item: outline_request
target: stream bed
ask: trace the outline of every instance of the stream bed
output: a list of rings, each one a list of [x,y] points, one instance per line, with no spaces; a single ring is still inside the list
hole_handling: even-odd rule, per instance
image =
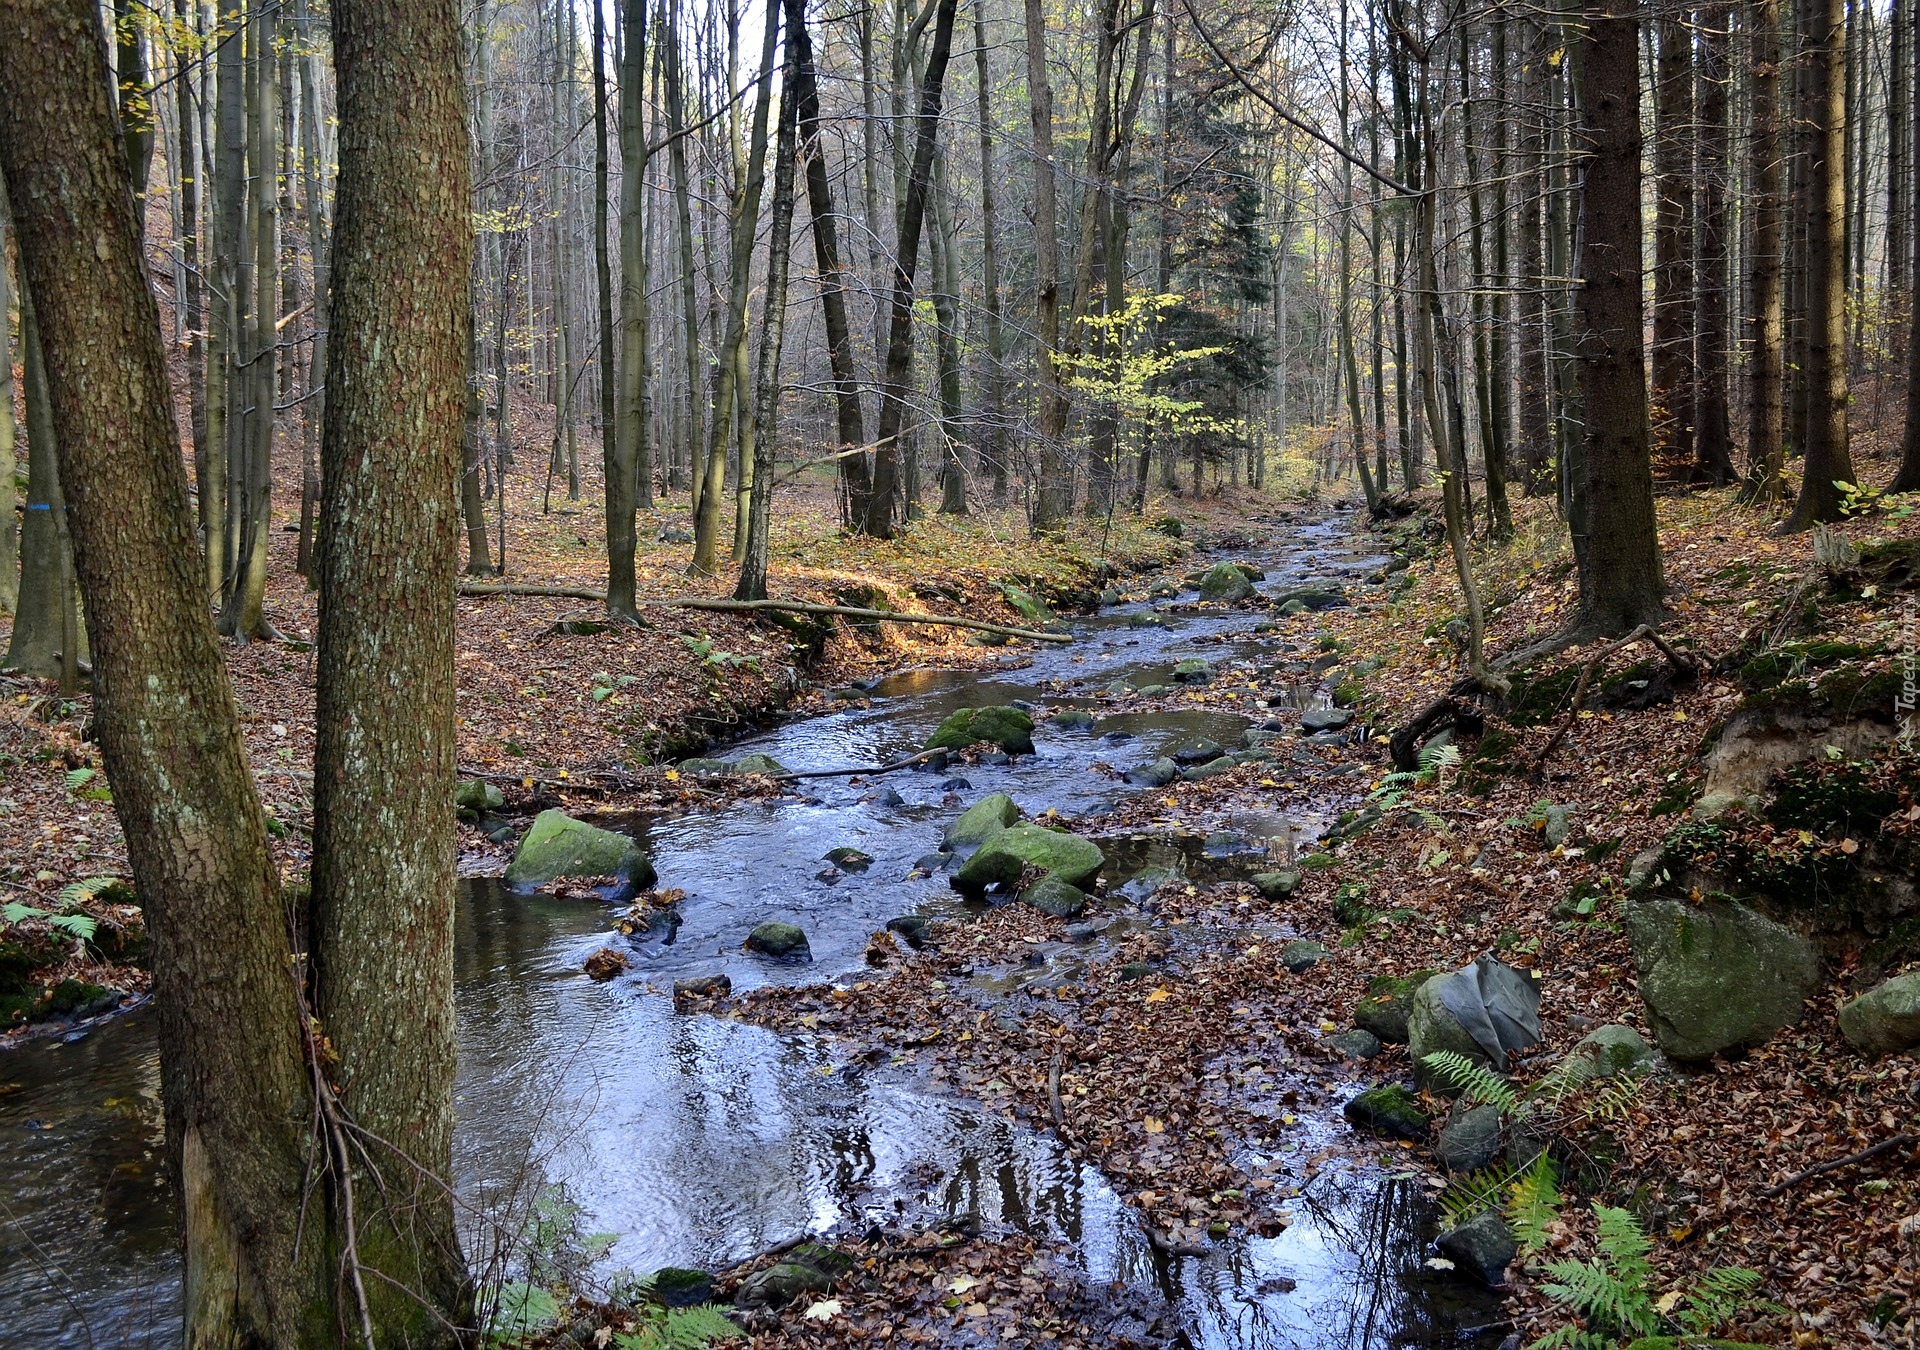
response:
[[[1091,731],[1036,730],[1038,753],[1006,765],[800,781],[801,795],[665,820],[631,822],[667,886],[685,890],[678,925],[635,942],[635,975],[597,985],[580,971],[586,954],[613,941],[610,909],[583,901],[514,893],[488,877],[463,881],[456,927],[458,1185],[473,1215],[471,1249],[521,1222],[536,1198],[564,1194],[590,1229],[615,1235],[600,1270],[727,1266],[797,1235],[885,1222],[972,1219],[1065,1242],[1088,1282],[1147,1293],[1166,1308],[1176,1344],[1212,1347],[1492,1346],[1499,1335],[1460,1333],[1499,1320],[1498,1302],[1424,1266],[1430,1217],[1418,1183],[1362,1169],[1327,1169],[1294,1200],[1295,1222],[1276,1238],[1228,1238],[1204,1256],[1161,1256],[1102,1176],[1070,1158],[1053,1138],[933,1088],[908,1072],[848,1063],[826,1039],[794,1038],[718,1017],[676,1014],[667,991],[673,979],[725,971],[737,991],[772,981],[812,982],[863,971],[867,937],[890,918],[910,912],[963,917],[968,907],[940,876],[908,877],[961,807],[1000,790],[1028,809],[1095,817],[1132,789],[1097,765],[1126,769],[1201,736],[1232,745],[1250,720],[1207,711],[1109,712],[1094,696],[1117,679],[1160,684],[1182,657],[1271,664],[1275,656],[1244,640],[1257,616],[1246,611],[1167,613],[1160,625],[1136,626],[1129,605],[1072,624],[1081,641],[1019,656],[1017,669],[900,672],[872,687],[871,699],[796,718],[737,742],[727,753],[767,753],[793,771],[882,764],[914,751],[954,708],[1022,700],[1095,713]],[[168,1346],[179,1342],[175,1208],[162,1172],[157,1060],[150,1017],[135,1010],[68,1041],[38,1042],[0,1058],[0,1346]],[[1312,580],[1350,583],[1382,561],[1339,517],[1276,527],[1258,560],[1273,591]],[[740,949],[747,931],[770,918],[805,928],[814,960],[800,967],[770,964]],[[1236,822],[1251,849],[1287,853],[1338,808],[1313,816]],[[875,859],[866,872],[840,875],[822,861],[837,846],[855,846]]]

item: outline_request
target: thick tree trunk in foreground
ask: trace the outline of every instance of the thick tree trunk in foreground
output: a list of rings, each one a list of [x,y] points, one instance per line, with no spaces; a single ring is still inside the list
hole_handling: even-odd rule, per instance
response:
[[[112,104],[98,10],[90,0],[0,0],[0,155],[17,217],[27,283],[41,300],[47,382],[64,435],[58,448],[73,515],[78,573],[98,639],[93,658],[99,740],[151,934],[169,1159],[178,1180],[185,1224],[185,1343],[189,1349],[291,1345],[302,1310],[315,1302],[323,1247],[311,1230],[299,1265],[294,1258],[310,1108],[298,998],[290,974],[288,932],[259,803],[248,774],[233,697],[212,623],[173,419],[157,310],[145,278],[133,198]]]
[[[454,898],[454,594],[471,258],[470,169],[454,0],[335,0],[333,11],[340,130],[320,572],[313,938],[318,1018],[338,1058],[331,1074],[357,1144],[351,1178],[365,1294],[380,1345],[450,1346],[471,1297],[449,1195],[454,1053],[452,966]]]
[[[1804,469],[1800,495],[1785,528],[1789,533],[1839,518],[1843,497],[1837,483],[1854,481],[1849,442],[1845,270],[1845,167],[1846,91],[1845,0],[1803,0],[1809,37],[1802,114],[1810,147],[1804,170],[1807,186],[1797,202],[1806,244],[1806,358],[1804,374],[1807,402]]]
[[[14,613],[18,595],[18,534],[15,518],[17,468],[10,291],[7,262],[10,221],[4,182],[0,179],[0,612]]]
[[[1658,625],[1663,616],[1664,584],[1653,501],[1642,328],[1640,177],[1641,141],[1637,48],[1638,24],[1635,0],[1589,0],[1579,76],[1582,127],[1590,152],[1584,165],[1580,197],[1580,317],[1580,391],[1584,408],[1605,414],[1587,417],[1584,436],[1588,537],[1580,573],[1578,629],[1597,635],[1618,635],[1642,624]]]

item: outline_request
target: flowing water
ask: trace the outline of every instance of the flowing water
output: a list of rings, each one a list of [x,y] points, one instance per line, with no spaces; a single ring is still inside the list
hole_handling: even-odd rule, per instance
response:
[[[685,890],[678,923],[635,942],[637,976],[595,985],[580,972],[584,956],[610,941],[610,911],[591,902],[514,894],[486,878],[463,882],[456,931],[458,1183],[474,1219],[473,1248],[521,1223],[535,1198],[564,1193],[593,1228],[616,1236],[599,1270],[728,1265],[798,1234],[862,1226],[868,1221],[973,1219],[1067,1241],[1088,1280],[1145,1294],[1184,1344],[1225,1347],[1350,1347],[1490,1344],[1499,1337],[1467,1332],[1498,1319],[1497,1305],[1423,1266],[1429,1217],[1414,1183],[1358,1171],[1327,1171],[1294,1201],[1295,1222],[1278,1238],[1232,1238],[1204,1256],[1162,1257],[1101,1175],[1069,1158],[1052,1138],[931,1088],[907,1073],[847,1063],[827,1041],[785,1037],[717,1017],[676,1015],[665,990],[675,977],[724,971],[739,988],[853,974],[872,931],[899,913],[966,914],[942,877],[907,879],[962,805],[1002,789],[1027,808],[1096,816],[1129,789],[1098,766],[1131,767],[1202,735],[1231,745],[1248,720],[1209,712],[1102,714],[1094,695],[1116,679],[1158,684],[1181,657],[1203,654],[1218,667],[1274,662],[1274,654],[1246,640],[1248,614],[1167,614],[1163,627],[1129,627],[1132,606],[1074,624],[1081,640],[988,672],[908,671],[877,683],[869,703],[797,717],[728,750],[767,753],[795,771],[881,764],[913,751],[953,708],[1023,700],[1096,712],[1093,731],[1037,731],[1038,754],[1007,765],[801,781],[804,796],[628,825],[650,848],[664,885]],[[150,1019],[136,1010],[68,1042],[35,1043],[0,1060],[0,1346],[167,1345],[177,1342],[178,1274],[173,1205],[161,1171],[157,1067]],[[1270,590],[1309,580],[1347,580],[1380,562],[1334,520],[1280,527],[1262,558]],[[805,927],[814,960],[800,967],[769,964],[740,949],[748,930],[774,917]],[[1284,850],[1323,822],[1262,816],[1233,821],[1242,834]],[[1207,853],[1134,843],[1111,849],[1115,871],[1149,862],[1205,868]],[[866,873],[839,875],[822,855],[848,844],[874,857]]]

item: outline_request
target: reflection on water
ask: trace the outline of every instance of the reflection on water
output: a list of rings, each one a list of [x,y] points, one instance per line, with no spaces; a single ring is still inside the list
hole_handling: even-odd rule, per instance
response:
[[[1121,786],[1092,766],[1134,764],[1200,735],[1231,743],[1245,719],[1198,714],[1115,715],[1090,733],[1040,730],[1040,755],[1010,767],[965,768],[965,789],[944,775],[901,773],[863,783],[816,779],[808,797],[653,824],[645,832],[665,884],[689,891],[678,933],[639,950],[642,978],[594,985],[579,972],[584,955],[608,940],[608,912],[598,905],[511,894],[492,881],[464,882],[455,936],[459,1054],[456,1153],[474,1253],[515,1222],[542,1186],[562,1184],[596,1229],[618,1234],[608,1268],[728,1264],[796,1234],[875,1219],[975,1217],[1068,1241],[1089,1280],[1164,1296],[1193,1344],[1226,1347],[1359,1347],[1454,1343],[1445,1328],[1489,1322],[1498,1314],[1423,1271],[1425,1213],[1414,1187],[1334,1173],[1315,1182],[1281,1237],[1230,1240],[1206,1257],[1161,1258],[1110,1187],[1051,1140],[890,1071],[837,1062],[829,1047],[710,1016],[679,1016],[652,985],[691,971],[728,969],[737,985],[847,971],[880,921],[909,909],[961,911],[942,878],[905,880],[960,804],[1002,789],[1030,808],[1095,813],[1115,800]],[[137,1012],[70,1044],[35,1044],[0,1059],[0,1346],[163,1346],[178,1340],[178,1268],[172,1199],[158,1170],[160,1118],[151,1022]],[[882,684],[876,704],[794,721],[742,744],[801,769],[880,763],[916,747],[952,707],[1101,688],[1117,675],[1144,679],[1246,617],[1171,616],[1165,629],[1089,623],[1090,640],[1037,654],[1029,670],[972,675],[917,671]],[[777,916],[807,927],[816,961],[811,968],[766,968],[738,949],[750,926]],[[1175,865],[1198,875],[1241,862],[1198,840],[1113,848],[1122,865]],[[1295,532],[1305,558],[1274,584],[1365,565],[1316,526]],[[822,853],[846,843],[877,859],[867,874],[820,881]],[[1260,846],[1290,836],[1288,820],[1245,821]],[[1218,666],[1234,659],[1232,648],[1201,648]]]

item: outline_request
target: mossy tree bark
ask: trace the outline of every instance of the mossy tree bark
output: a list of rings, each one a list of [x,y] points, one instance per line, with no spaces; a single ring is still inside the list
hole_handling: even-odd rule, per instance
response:
[[[452,1126],[454,841],[454,598],[471,256],[470,169],[454,0],[337,0],[333,8],[339,115],[339,161],[323,473],[312,931],[317,1014],[338,1060],[331,1073],[353,1137],[357,1261],[380,1345],[451,1345],[471,1297],[448,1188]]]
[[[317,1241],[295,1254],[310,1101],[286,923],[260,805],[247,772],[235,705],[213,627],[173,418],[157,310],[145,278],[136,212],[114,108],[99,10],[90,0],[0,0],[0,157],[18,219],[26,283],[42,303],[46,385],[62,435],[57,448],[72,515],[77,570],[95,632],[96,727],[150,931],[169,1158],[179,1183],[185,1223],[185,1342],[189,1348],[293,1345],[321,1287]]]

